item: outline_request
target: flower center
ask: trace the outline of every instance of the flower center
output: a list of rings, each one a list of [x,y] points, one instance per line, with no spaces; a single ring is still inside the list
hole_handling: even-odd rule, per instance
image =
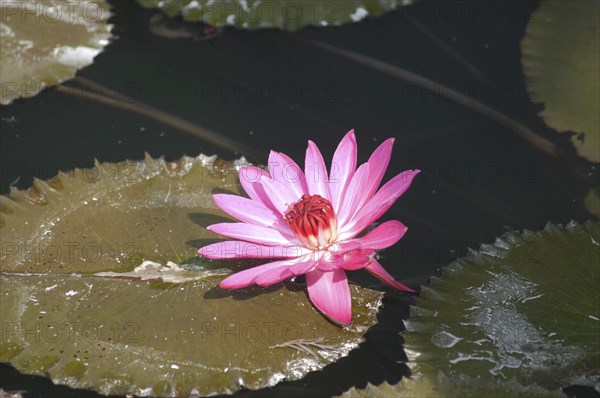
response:
[[[299,201],[292,206],[288,205],[289,211],[284,215],[293,232],[303,245],[312,249],[324,249],[334,242],[337,236],[337,220],[331,202],[318,195],[310,195],[304,194]]]

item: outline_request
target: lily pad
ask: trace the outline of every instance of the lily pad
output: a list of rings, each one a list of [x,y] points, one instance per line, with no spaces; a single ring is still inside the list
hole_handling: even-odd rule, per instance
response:
[[[168,15],[172,16],[181,14],[186,21],[201,21],[213,26],[219,27],[229,25],[244,29],[273,28],[295,31],[307,25],[326,26],[336,26],[346,23],[359,21],[369,16],[377,16],[394,9],[400,4],[404,5],[411,4],[414,0],[339,0],[325,1],[303,0],[272,0],[268,1],[254,0],[223,0],[219,1],[205,0],[137,0],[142,6],[152,8],[159,8]]]
[[[600,224],[589,222],[582,225],[572,223],[565,227],[547,226],[542,232],[506,233],[492,245],[482,245],[480,249],[442,269],[442,276],[433,279],[430,286],[424,287],[406,323],[405,348],[412,372],[411,378],[404,378],[394,386],[387,383],[351,389],[342,394],[342,398],[385,398],[393,396],[428,397],[564,397],[561,387],[576,384],[593,386],[600,391],[600,248]]]
[[[559,132],[572,132],[577,133],[571,139],[579,154],[591,161],[600,162],[600,80],[598,76],[600,65],[600,3],[596,1],[578,0],[569,1],[555,0],[542,1],[532,16],[521,45],[523,54],[522,61],[531,97],[534,101],[543,103],[545,108],[540,114],[548,125]]]
[[[406,347],[415,356],[417,372],[431,379],[444,380],[450,391],[466,382],[480,385],[479,392],[491,391],[492,386],[513,380],[524,386],[536,385],[552,394],[560,388],[575,384],[600,387],[600,242],[600,224],[588,222],[582,225],[572,223],[565,227],[559,227],[549,224],[542,232],[506,233],[492,245],[482,245],[480,251],[472,251],[468,257],[457,261],[442,270],[442,276],[433,279],[430,286],[424,287],[407,323]],[[504,394],[497,392],[493,396],[514,396],[512,392]]]
[[[77,70],[91,64],[94,58],[110,42],[112,25],[106,23],[110,15],[108,2],[101,0],[83,0],[25,1],[0,1],[0,104],[8,104],[19,97],[32,97],[47,86],[56,85],[73,77]]]
[[[364,333],[375,321],[382,293],[353,286],[353,324],[343,329],[331,323],[313,309],[302,285],[292,283],[270,287],[226,291],[218,288],[219,281],[232,269],[257,264],[252,262],[200,260],[195,254],[198,247],[216,238],[204,227],[226,216],[214,204],[210,193],[226,191],[238,193],[237,168],[244,160],[228,163],[203,155],[172,162],[147,157],[146,161],[96,164],[94,169],[79,169],[59,175],[48,182],[36,180],[32,188],[26,191],[12,190],[9,196],[0,196],[0,282],[1,286],[0,319],[3,326],[0,342],[0,361],[9,362],[23,373],[49,376],[56,383],[78,388],[92,388],[102,394],[172,396],[206,395],[233,392],[243,387],[255,389],[274,385],[284,379],[297,379],[344,356],[362,341]]]

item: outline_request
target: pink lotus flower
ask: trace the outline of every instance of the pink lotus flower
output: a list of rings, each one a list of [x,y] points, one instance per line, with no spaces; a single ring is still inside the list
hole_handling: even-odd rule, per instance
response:
[[[221,209],[242,222],[213,224],[207,228],[211,231],[234,239],[205,246],[198,251],[202,256],[214,259],[243,258],[281,258],[283,259],[241,271],[224,279],[220,284],[220,288],[235,289],[253,285],[267,286],[305,273],[309,296],[314,305],[334,322],[347,325],[351,320],[351,296],[345,271],[364,268],[378,278],[396,289],[412,292],[414,291],[396,280],[376,261],[376,250],[387,248],[400,240],[408,229],[400,222],[395,220],[384,222],[363,236],[356,237],[386,212],[409,187],[418,170],[408,170],[396,176],[377,190],[388,165],[394,138],[388,139],[377,148],[368,161],[357,168],[357,146],[353,129],[342,139],[333,157],[331,169],[328,174],[321,152],[312,141],[308,142],[304,173],[289,156],[271,150],[269,157],[269,173],[257,167],[247,166],[240,169],[240,182],[250,199],[235,195],[219,194],[212,196]]]

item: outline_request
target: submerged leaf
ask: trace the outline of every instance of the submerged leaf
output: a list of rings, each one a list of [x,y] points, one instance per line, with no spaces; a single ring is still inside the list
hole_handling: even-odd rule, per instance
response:
[[[256,264],[249,262],[200,260],[194,252],[207,240],[216,238],[204,227],[226,216],[214,203],[210,194],[224,191],[239,193],[236,168],[243,162],[225,163],[213,157],[200,156],[172,162],[148,158],[143,162],[97,163],[95,168],[62,173],[48,182],[36,180],[33,188],[0,197],[0,230],[2,242],[0,256],[0,320],[3,326],[0,342],[0,361],[9,362],[23,373],[47,375],[56,383],[82,388],[92,388],[104,394],[171,396],[207,395],[232,392],[244,387],[255,389],[274,385],[284,379],[297,379],[344,356],[361,342],[364,331],[374,323],[382,293],[351,286],[354,302],[353,324],[343,329],[326,320],[310,304],[303,285],[294,284],[226,291],[217,287],[229,269]]]
[[[600,249],[600,224],[589,222],[582,225],[573,223],[564,228],[549,225],[541,232],[507,233],[491,245],[483,245],[479,251],[444,268],[441,277],[433,279],[430,286],[424,287],[407,323],[407,347],[416,357],[417,372],[430,378],[435,377],[444,388],[454,391],[467,381],[469,385],[478,384],[480,395],[499,383],[514,379],[523,386],[537,385],[550,393],[562,387],[574,384],[594,385],[600,382]],[[504,396],[514,396],[507,392]]]
[[[32,97],[47,86],[56,85],[73,77],[77,70],[92,63],[94,58],[110,42],[112,25],[106,23],[110,15],[108,3],[104,0],[64,0],[42,1],[19,0],[19,1],[0,1],[0,81],[1,87],[0,104],[8,104],[19,97]]]
[[[534,101],[544,103],[545,108],[540,114],[549,126],[560,132],[570,131],[576,133],[571,139],[579,154],[591,161],[600,162],[600,82],[599,76],[600,62],[600,3],[596,1],[578,0],[567,1],[559,0],[547,0],[540,3],[539,8],[532,14],[522,45],[524,71],[527,78],[529,91]]]
[[[414,0],[337,0],[325,1],[303,0],[271,0],[267,1],[255,0],[223,0],[219,1],[203,0],[136,0],[144,7],[159,8],[170,16],[181,14],[186,21],[202,21],[216,27],[230,25],[246,29],[269,28],[277,28],[294,31],[308,25],[325,26],[335,26],[350,22],[356,22],[370,16],[377,16],[394,9],[400,4],[405,5],[410,4]]]

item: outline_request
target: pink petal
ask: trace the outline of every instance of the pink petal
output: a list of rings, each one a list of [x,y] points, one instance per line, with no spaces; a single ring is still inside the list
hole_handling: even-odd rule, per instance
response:
[[[362,244],[359,240],[346,240],[348,241],[344,241],[337,243],[335,243],[332,250],[333,251],[337,254],[342,254],[345,252],[361,248]]]
[[[355,250],[348,252],[344,254],[343,259],[342,267],[346,270],[355,270],[360,269],[365,267],[372,261],[375,254],[375,250],[362,249],[360,250]]]
[[[361,243],[357,240],[344,241],[346,242],[337,243],[332,247],[327,250],[318,251],[314,253],[313,257],[316,264],[316,268],[323,272],[328,271],[332,271],[336,269],[344,267],[345,253],[356,251],[361,248]]]
[[[377,260],[373,259],[370,264],[367,265],[364,269],[368,271],[376,277],[382,281],[395,288],[402,291],[405,291],[414,293],[415,291],[403,284],[397,281],[379,264]]]
[[[394,138],[390,138],[385,141],[373,152],[368,161],[370,174],[366,185],[362,188],[364,192],[363,196],[364,200],[359,204],[359,208],[367,202],[376,192],[385,174],[390,160],[392,149],[395,140]]]
[[[421,171],[419,170],[408,170],[396,176],[385,184],[365,205],[364,207],[357,212],[352,220],[341,227],[339,233],[339,239],[348,239],[353,237],[364,229],[384,214],[394,203],[410,186],[414,177]]]
[[[356,168],[357,158],[357,147],[354,130],[350,130],[341,141],[336,150],[333,157],[329,175],[329,187],[331,195],[331,201],[334,209],[337,215],[340,202],[346,188],[350,182]]]
[[[265,207],[262,203],[236,195],[222,194],[214,194],[213,198],[218,207],[230,215],[241,221],[255,225],[266,226],[272,226],[283,227],[284,230],[291,232],[287,223],[282,222],[281,217],[271,210]]]
[[[316,266],[318,260],[313,253],[309,255],[306,255],[301,258],[299,258],[297,262],[290,266],[289,269],[294,275],[301,275],[309,272],[312,268]]]
[[[335,322],[342,325],[347,325],[351,320],[351,296],[347,278],[343,269],[339,269],[328,272],[323,272],[316,269],[306,273],[306,278],[309,296],[313,304],[330,319]]]
[[[291,185],[286,183],[281,183],[269,177],[263,177],[260,182],[254,184],[256,191],[262,193],[271,200],[272,207],[281,217],[288,211],[290,206],[297,202],[301,198],[296,193]]]
[[[370,172],[369,169],[370,167],[368,163],[364,163],[357,169],[350,182],[346,190],[339,206],[340,207],[339,212],[337,215],[339,228],[343,228],[347,221],[351,219],[358,209],[358,205],[363,201],[364,189],[365,184],[367,184]]]
[[[243,223],[222,223],[210,225],[207,229],[215,233],[232,238],[267,245],[280,245],[297,244],[296,238],[292,235],[285,234],[273,228]]]
[[[316,264],[313,253],[297,258],[286,260],[287,265],[284,267],[275,269],[261,274],[255,279],[254,283],[261,286],[268,286],[282,281],[295,276],[304,274],[312,269]]]
[[[407,227],[399,221],[393,220],[382,223],[363,237],[355,239],[362,243],[362,247],[377,250],[386,248],[393,245],[399,241],[407,231]]]
[[[223,241],[202,247],[198,251],[199,254],[207,258],[215,259],[248,258],[293,258],[301,256],[312,252],[302,247],[293,244],[269,246],[243,241]]]
[[[294,276],[289,267],[285,266],[285,267],[275,269],[262,273],[255,278],[254,283],[260,286],[269,286],[281,282]]]
[[[328,252],[323,252],[319,261],[316,268],[321,271],[325,272],[328,271],[333,271],[342,267],[343,260],[342,256],[334,253]]]
[[[282,153],[271,151],[269,156],[268,163],[270,174],[273,179],[279,183],[288,186],[293,191],[296,201],[308,192],[305,176],[301,168],[288,156]]]
[[[262,176],[269,177],[269,173],[255,166],[242,166],[239,171],[239,176],[240,182],[242,186],[250,198],[259,202],[262,200],[260,199],[256,193],[253,187],[253,183],[260,181]]]
[[[309,140],[305,160],[305,175],[309,194],[313,195],[317,194],[326,199],[330,200],[330,196],[327,172],[323,158],[317,146],[313,142]]]
[[[245,166],[240,168],[239,175],[240,182],[245,191],[251,199],[262,204],[267,208],[275,211],[277,209],[274,208],[270,199],[264,192],[259,184],[261,180],[270,178],[269,174],[265,171],[255,166]]]
[[[220,282],[219,287],[226,289],[235,289],[245,287],[253,284],[258,277],[265,273],[274,273],[279,276],[281,271],[290,265],[290,260],[282,260],[261,265],[238,272],[228,277]]]

